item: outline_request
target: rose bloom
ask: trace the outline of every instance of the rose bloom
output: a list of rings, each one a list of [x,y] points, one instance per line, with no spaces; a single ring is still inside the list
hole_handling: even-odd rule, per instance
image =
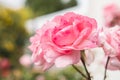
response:
[[[71,64],[75,64],[79,62],[80,58],[80,50],[90,49],[96,47],[97,47],[98,35],[97,29],[97,25],[96,21],[92,18],[86,17],[88,16],[84,16],[77,14],[76,14],[72,12],[69,12],[63,15],[56,16],[53,20],[49,21],[45,24],[44,23],[43,27],[37,30],[35,35],[34,36],[30,38],[31,45],[29,47],[32,52],[33,52],[32,57],[33,62],[34,62],[39,65],[42,65],[44,70],[49,68],[53,65],[55,64],[58,67],[64,67]]]
[[[120,53],[120,27],[118,26],[116,26],[108,29],[104,29],[103,32],[100,33],[100,39],[101,47],[102,47],[104,51],[106,56],[115,57],[117,57],[120,61],[120,55],[119,57]]]
[[[105,20],[105,25],[108,27],[112,27],[116,25],[120,25],[120,10],[119,6],[118,6],[115,4],[110,4],[106,6],[105,7],[103,12]]]

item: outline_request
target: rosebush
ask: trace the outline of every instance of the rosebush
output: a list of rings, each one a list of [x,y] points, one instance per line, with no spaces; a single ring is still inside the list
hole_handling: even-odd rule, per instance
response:
[[[92,52],[92,49],[95,48],[101,48],[104,52],[104,56],[103,60],[99,61],[101,60],[98,60],[98,64],[102,61],[103,63],[104,65],[101,66],[105,66],[105,70],[103,76],[104,76],[104,80],[106,79],[106,75],[107,69],[114,70],[119,70],[120,68],[119,63],[120,65],[120,27],[114,26],[116,27],[109,28],[101,27],[103,28],[98,28],[97,25],[96,20],[92,18],[90,18],[86,16],[79,15],[72,12],[65,13],[67,14],[57,16],[53,19],[44,24],[41,28],[37,30],[35,35],[34,36],[30,38],[31,46],[30,44],[29,49],[33,52],[32,55],[32,59],[35,64],[42,66],[43,70],[44,70],[48,69],[54,65],[57,67],[65,67],[69,65],[72,65],[74,69],[75,69],[87,80],[92,80],[90,72],[87,70],[87,66],[90,66],[92,63],[93,61],[93,65],[96,61],[94,60],[97,60],[94,52]],[[84,67],[86,74],[78,68],[75,64],[79,63],[77,62],[81,62],[83,67]],[[80,66],[81,68],[81,63]]]

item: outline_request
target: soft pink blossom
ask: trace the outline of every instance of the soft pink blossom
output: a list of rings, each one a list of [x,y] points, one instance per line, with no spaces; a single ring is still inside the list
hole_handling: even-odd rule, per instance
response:
[[[32,64],[31,55],[27,54],[23,54],[25,55],[21,56],[19,60],[20,64],[24,66],[25,67],[30,67]]]
[[[118,6],[116,5],[118,4],[110,4],[106,6],[105,6],[104,10],[104,14],[105,24],[107,27],[112,27],[116,25],[120,25],[120,7]]]
[[[89,49],[96,47],[97,47],[98,34],[97,31],[97,25],[96,21],[92,18],[86,17],[88,16],[83,16],[78,14],[72,13],[74,12],[70,12],[63,15],[56,16],[53,20],[49,21],[45,24],[44,24],[42,28],[37,30],[35,35],[32,38],[31,36],[30,42],[32,43],[29,47],[32,51],[33,52],[32,57],[33,61],[37,64],[42,65],[44,69],[46,69],[50,67],[55,64],[58,67],[64,67],[68,65],[78,63],[80,59],[80,50]]]
[[[101,46],[103,49],[106,55],[112,57],[118,57],[120,54],[120,27],[116,26],[117,27],[113,27],[108,29],[104,29],[103,32],[100,33],[100,38],[99,38],[101,45]]]

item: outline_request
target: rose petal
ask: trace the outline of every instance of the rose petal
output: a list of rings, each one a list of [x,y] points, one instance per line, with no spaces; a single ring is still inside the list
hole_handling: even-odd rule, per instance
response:
[[[74,53],[67,55],[63,55],[59,57],[55,60],[55,63],[56,67],[64,67],[71,64],[75,64],[79,62],[80,58],[80,53],[79,52],[81,51],[74,51]]]

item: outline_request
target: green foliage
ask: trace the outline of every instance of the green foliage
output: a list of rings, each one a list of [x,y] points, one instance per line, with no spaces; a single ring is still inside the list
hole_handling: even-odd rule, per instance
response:
[[[62,0],[27,0],[26,3],[26,5],[30,8],[31,8],[35,15],[33,16],[39,16],[53,12],[67,8],[74,6],[77,4],[76,1],[77,0],[69,0],[71,1],[65,4],[60,1]]]
[[[45,77],[46,80],[84,80],[84,78],[73,67],[70,66],[59,70],[56,69],[52,69],[50,70],[49,71],[43,74]],[[42,75],[42,74],[41,75]]]
[[[26,10],[28,9],[22,9],[18,11],[14,11],[3,7],[0,7],[0,56],[3,57],[7,57],[11,62],[14,67],[16,66],[14,65],[18,65],[18,61],[19,57],[23,54],[24,47],[25,45],[25,41],[26,41],[28,37],[28,33],[25,28],[24,24],[26,20],[31,16],[27,14],[30,12]]]

